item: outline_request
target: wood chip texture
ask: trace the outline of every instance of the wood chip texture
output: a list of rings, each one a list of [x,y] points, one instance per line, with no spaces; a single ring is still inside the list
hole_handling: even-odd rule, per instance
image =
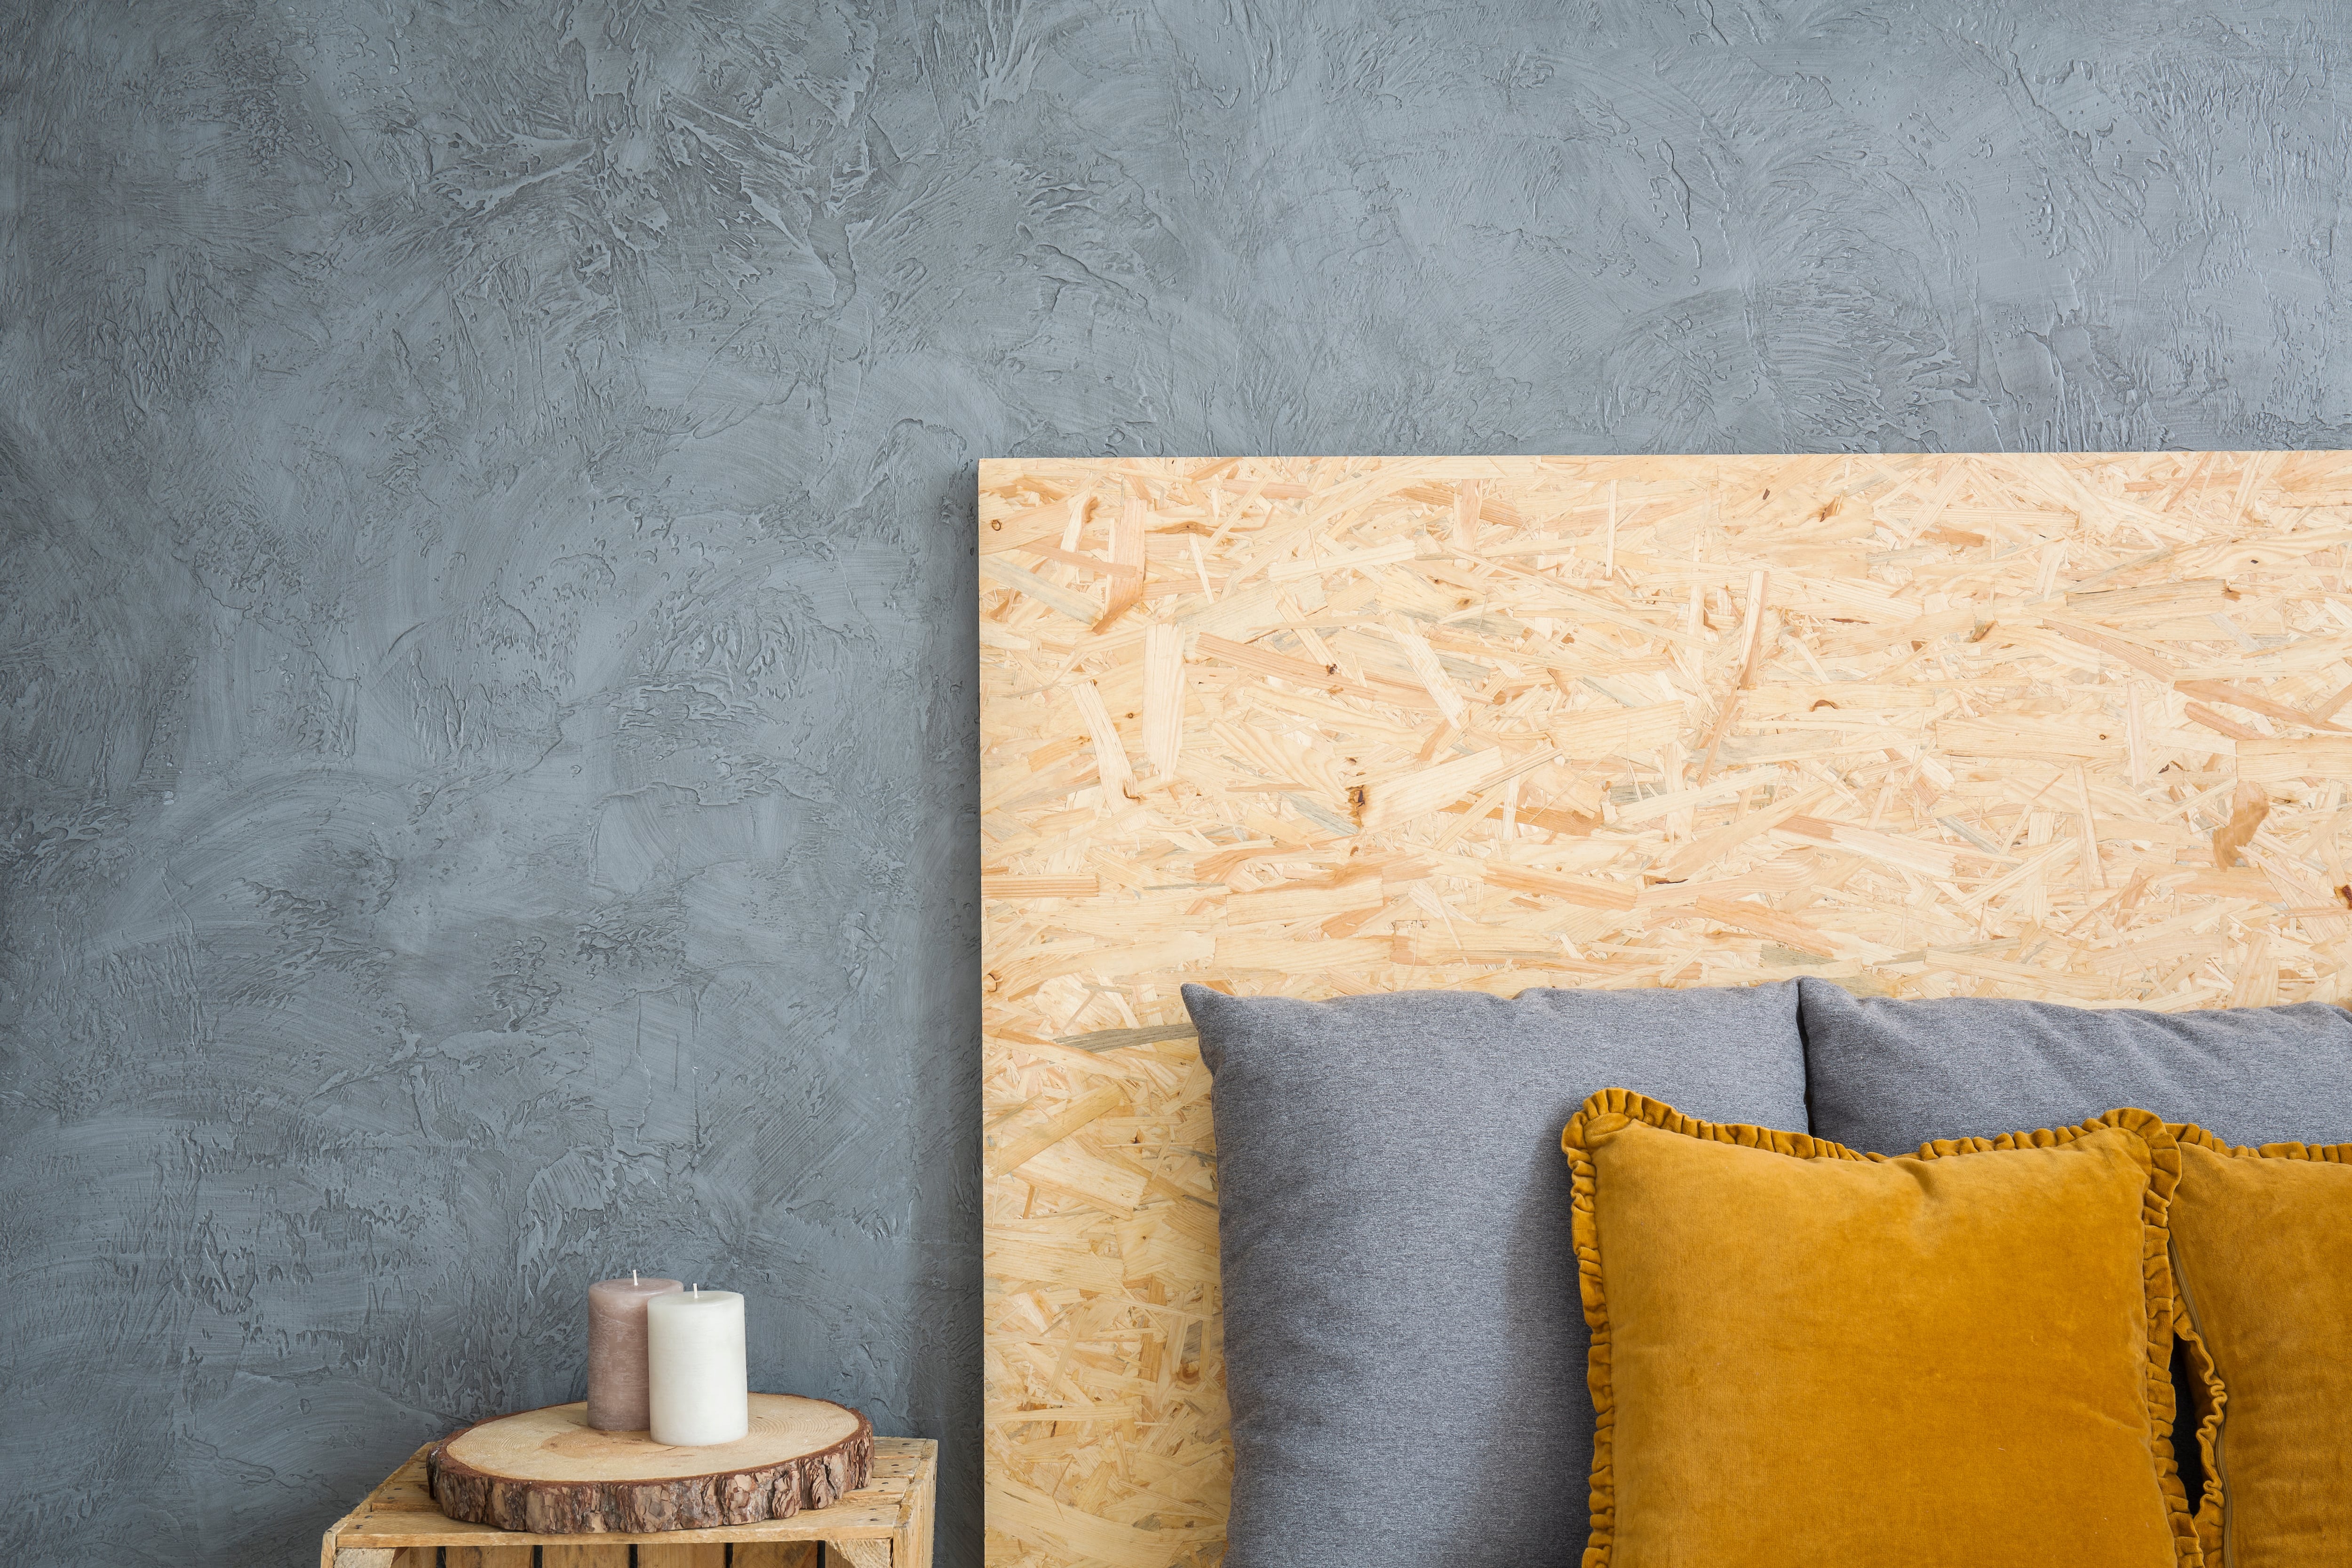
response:
[[[1209,1089],[1177,988],[1315,998],[1397,988],[1739,985],[1811,973],[1872,995],[2000,995],[2163,1010],[2346,997],[2352,894],[2340,842],[2352,758],[2352,453],[2015,455],[988,461],[980,471],[988,1561],[1003,1568],[1206,1564],[1219,1560],[1228,1487]]]

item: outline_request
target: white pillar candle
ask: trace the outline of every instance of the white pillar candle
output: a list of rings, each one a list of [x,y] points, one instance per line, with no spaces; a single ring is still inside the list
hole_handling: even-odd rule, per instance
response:
[[[705,1446],[737,1441],[748,1432],[748,1385],[743,1297],[735,1292],[698,1288],[655,1296],[646,1301],[651,1439],[667,1446]]]

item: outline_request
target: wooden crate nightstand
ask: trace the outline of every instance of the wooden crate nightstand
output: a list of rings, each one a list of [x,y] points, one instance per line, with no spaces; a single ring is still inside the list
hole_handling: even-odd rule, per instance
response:
[[[510,1531],[451,1521],[439,1512],[428,1492],[422,1448],[324,1535],[320,1568],[817,1568],[819,1542],[830,1547],[833,1560],[857,1568],[930,1568],[938,1444],[925,1439],[876,1437],[870,1483],[826,1508],[804,1511],[786,1520],[652,1534],[549,1535]]]

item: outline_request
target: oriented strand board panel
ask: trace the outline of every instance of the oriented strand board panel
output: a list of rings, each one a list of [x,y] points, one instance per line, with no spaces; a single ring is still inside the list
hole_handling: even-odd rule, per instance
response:
[[[2340,843],[2352,754],[2352,453],[2115,455],[986,462],[981,473],[989,1556],[998,1565],[1212,1563],[1220,1555],[1226,1487],[1209,1086],[1177,990],[1181,981],[1307,998],[1395,988],[1733,985],[1813,973],[1868,993],[2000,995],[2168,1009],[2345,996],[2352,896]]]

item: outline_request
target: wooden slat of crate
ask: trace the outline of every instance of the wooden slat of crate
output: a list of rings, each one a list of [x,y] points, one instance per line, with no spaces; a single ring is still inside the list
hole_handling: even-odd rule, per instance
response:
[[[643,1543],[635,1549],[635,1568],[729,1568],[729,1546],[724,1542],[684,1543]],[[793,1543],[797,1550],[807,1543]]]
[[[643,1546],[637,1568],[711,1568],[693,1553],[735,1545],[734,1568],[815,1568],[808,1549],[818,1542],[886,1553],[879,1561],[920,1568],[928,1563],[936,1483],[937,1444],[930,1440],[877,1437],[870,1484],[824,1509],[808,1511],[786,1520],[647,1535],[562,1536],[505,1531],[449,1520],[433,1503],[425,1479],[425,1449],[421,1449],[327,1532],[322,1542],[321,1568],[432,1568],[436,1550],[447,1552],[450,1568],[530,1568],[532,1547],[541,1548],[541,1568],[626,1568],[629,1546]]]
[[[2352,758],[2352,454],[987,461],[980,476],[988,1558],[1002,1568],[1210,1563],[1220,1553],[1227,1483],[1208,1084],[1177,991],[1183,981],[1299,998],[1400,988],[1744,984],[1810,972],[1866,992],[2018,996],[2167,1009],[2345,996],[2352,950],[2352,883],[2338,841]]]
[[[602,1542],[558,1545],[547,1545],[539,1549],[539,1568],[631,1568],[631,1551],[628,1545]],[[719,1549],[722,1561],[727,1549],[722,1545]],[[698,1563],[695,1568],[708,1568]]]
[[[733,1553],[726,1568],[821,1568],[823,1549],[819,1542],[742,1542],[730,1546],[699,1549]],[[657,1548],[639,1547],[638,1568],[655,1568],[646,1553]]]
[[[529,1546],[509,1547],[484,1547],[458,1545],[442,1548],[441,1568],[534,1568],[534,1549]],[[430,1555],[432,1548],[405,1549],[420,1556]]]

